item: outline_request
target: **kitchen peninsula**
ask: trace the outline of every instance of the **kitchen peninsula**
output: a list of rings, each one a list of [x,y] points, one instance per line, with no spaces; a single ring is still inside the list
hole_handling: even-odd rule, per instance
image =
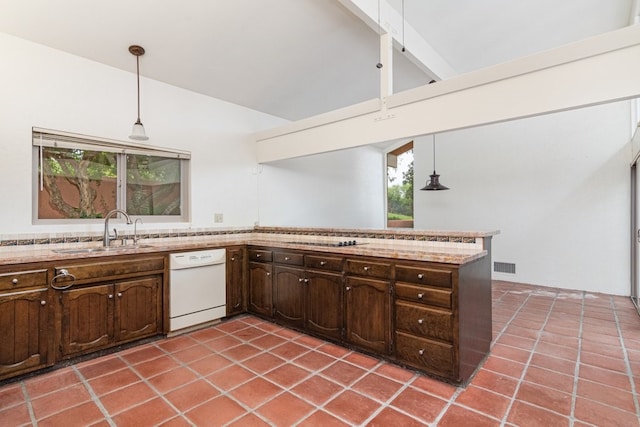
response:
[[[458,384],[466,383],[489,350],[491,339],[491,239],[498,232],[459,232],[257,227],[249,229],[214,229],[141,234],[141,244],[135,247],[120,246],[108,251],[74,251],[101,245],[97,236],[75,236],[71,238],[2,240],[0,250],[0,321],[11,344],[0,349],[0,380],[47,367],[74,357],[167,333],[169,296],[168,253],[213,248],[227,248],[227,316],[248,312],[278,323]],[[95,330],[79,330],[78,320],[83,314],[78,297],[91,291],[92,304],[100,319]],[[59,286],[68,279],[63,270],[74,274],[73,287]]]

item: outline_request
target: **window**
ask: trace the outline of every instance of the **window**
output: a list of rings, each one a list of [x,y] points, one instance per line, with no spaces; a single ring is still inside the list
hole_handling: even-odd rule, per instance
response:
[[[413,228],[413,140],[387,153],[387,228]]]
[[[160,222],[189,221],[189,165],[190,153],[162,148],[83,136],[33,128],[33,141],[34,223],[75,223],[104,218],[110,210],[118,208],[124,210],[131,215],[142,216],[146,222]]]

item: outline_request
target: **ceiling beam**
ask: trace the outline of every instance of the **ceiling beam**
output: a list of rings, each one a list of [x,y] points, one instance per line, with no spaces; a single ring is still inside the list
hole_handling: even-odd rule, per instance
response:
[[[402,35],[402,26],[403,18],[386,0],[336,0],[376,32],[390,33],[399,51],[403,44]],[[404,55],[430,77],[436,80],[443,80],[454,76],[458,74],[436,50],[405,20],[404,41],[405,50]],[[380,7],[380,26],[378,26],[378,3]]]
[[[366,113],[364,109],[354,110],[351,118],[346,118],[347,109],[343,110],[338,120],[322,123],[318,120],[306,120],[254,135],[257,142],[257,161],[261,163],[406,138],[513,120],[611,102],[640,97],[640,81],[637,77],[640,72],[640,25],[634,25],[554,49],[470,73],[431,85],[427,85],[389,97],[387,101],[387,120],[380,120],[380,112]]]

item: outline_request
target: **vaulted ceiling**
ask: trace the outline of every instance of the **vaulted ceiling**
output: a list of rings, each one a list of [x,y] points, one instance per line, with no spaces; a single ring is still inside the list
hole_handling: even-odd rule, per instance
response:
[[[379,34],[389,32],[394,38],[393,71],[394,92],[401,91],[524,56],[627,26],[637,21],[640,0],[375,0],[112,0],[106,2],[79,0],[0,0],[0,31],[114,67],[135,73],[135,61],[127,46],[141,44],[147,51],[139,63],[143,76],[290,120],[300,119],[378,97],[380,92],[379,71],[376,67],[380,53]],[[403,42],[407,50],[401,52]]]

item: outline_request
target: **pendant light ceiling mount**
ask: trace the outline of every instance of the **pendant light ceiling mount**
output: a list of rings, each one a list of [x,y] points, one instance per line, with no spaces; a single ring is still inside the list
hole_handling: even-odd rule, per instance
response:
[[[131,45],[128,49],[130,53],[136,57],[136,64],[137,86],[137,119],[133,126],[131,136],[130,134],[129,138],[134,140],[145,141],[149,139],[146,135],[145,130],[140,118],[140,83],[139,60],[140,56],[145,54],[144,48],[138,45]]]
[[[430,179],[427,183],[425,187],[421,188],[421,190],[430,191],[449,190],[449,188],[439,183],[439,176],[436,172],[435,160],[436,156],[435,149],[435,135],[434,133],[432,142],[433,150],[433,174],[430,175]]]

